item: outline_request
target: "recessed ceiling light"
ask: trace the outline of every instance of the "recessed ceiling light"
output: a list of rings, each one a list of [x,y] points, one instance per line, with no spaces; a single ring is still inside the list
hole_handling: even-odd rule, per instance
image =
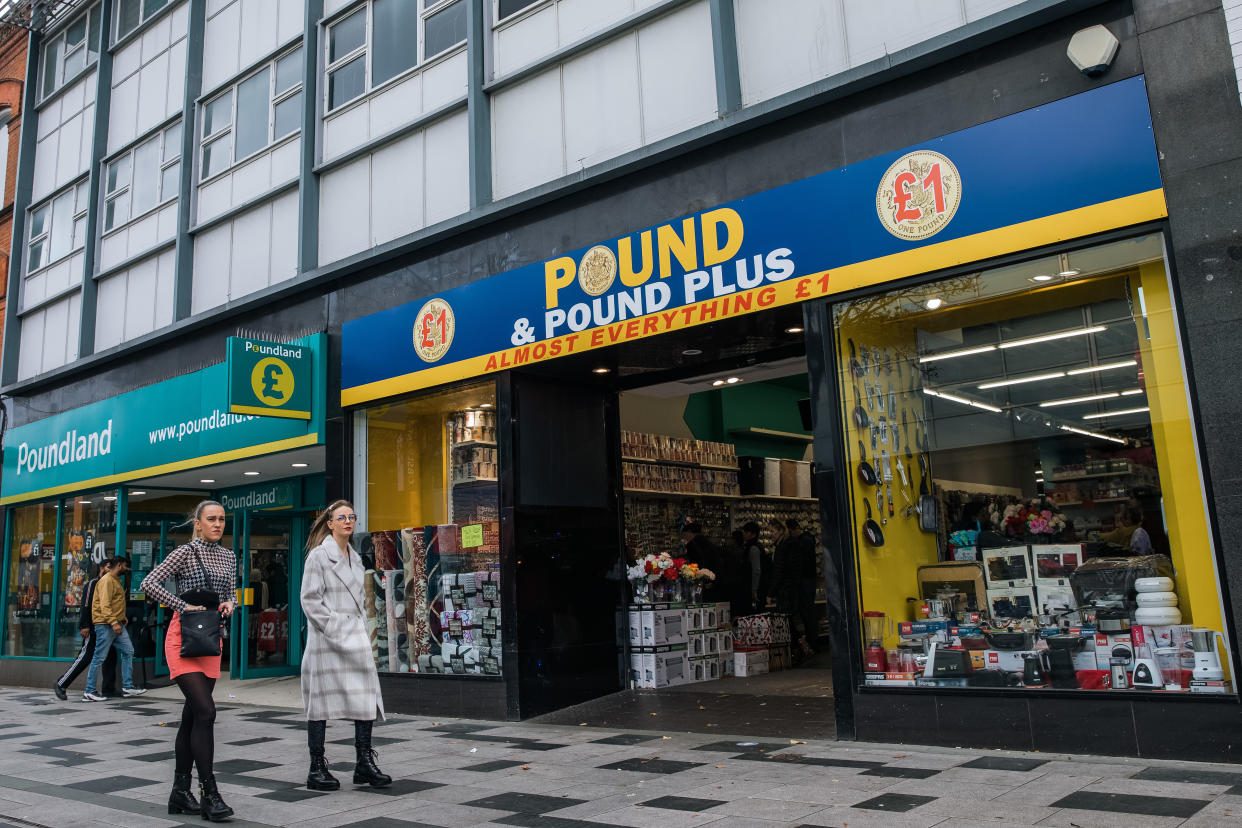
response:
[[[259,476],[261,472],[255,471],[246,471],[242,473],[246,476]]]
[[[728,384],[735,384],[741,381],[741,379],[737,377],[729,377],[724,381]]]
[[[935,310],[941,307],[943,303],[943,300],[939,298],[930,298],[923,303],[928,310]]]
[[[1000,381],[991,382],[978,385],[977,388],[983,390],[1046,380],[1064,377],[1064,372],[1049,373]]]
[[[923,363],[940,360],[960,357],[992,351],[996,350],[996,346],[991,345],[977,347],[957,350],[938,353],[920,357],[919,362]]]
[[[493,407],[493,403],[482,403],[477,406],[481,409],[489,409]]]
[[[1039,282],[1045,282],[1052,281],[1055,277],[1051,275],[1047,274],[1040,274],[1032,277],[1032,281]]]
[[[1116,369],[1120,368],[1136,366],[1137,360],[1128,360],[1120,362],[1096,365],[1067,371],[1068,375],[1073,376]]]
[[[701,349],[693,348],[683,349],[682,354],[684,356],[695,356],[700,355],[703,353]]]
[[[200,483],[213,483],[216,481],[213,479],[200,479]]]
[[[1053,407],[1091,402],[1100,400],[1116,398],[1120,395],[1114,391],[1106,393],[1070,398],[1066,398],[1039,403],[1041,408]]]
[[[1136,388],[1120,392],[1122,396],[1129,396],[1142,394],[1144,393],[1143,389]]]
[[[294,468],[304,468],[308,467],[308,463],[293,463],[290,465]]]
[[[721,386],[725,384],[725,381],[719,379],[712,382],[713,387],[714,386]]]
[[[1070,269],[1062,270],[1058,275],[1065,278],[1070,278],[1079,275],[1080,270],[1071,268]]]
[[[1086,420],[1102,418],[1113,416],[1121,416],[1125,415],[1149,412],[1150,407],[1140,407],[1136,408],[1113,411],[1108,411],[1084,415],[1083,419]]]
[[[804,332],[804,328],[797,326],[793,326],[785,329],[785,332],[789,334],[798,334]]]
[[[593,373],[602,375],[609,373],[611,369],[601,366],[593,369]]]
[[[117,500],[117,496],[104,496],[103,500],[108,501],[113,501]]]
[[[1106,330],[1106,326],[1098,325],[1092,327],[1061,332],[1000,343],[999,348],[1004,349],[1074,337],[1089,334],[1099,333]]]
[[[77,502],[80,504],[90,504],[93,502],[90,500],[79,499]]]
[[[134,490],[136,491],[131,491],[131,495],[139,496],[144,495],[147,493],[144,491],[138,491]]]

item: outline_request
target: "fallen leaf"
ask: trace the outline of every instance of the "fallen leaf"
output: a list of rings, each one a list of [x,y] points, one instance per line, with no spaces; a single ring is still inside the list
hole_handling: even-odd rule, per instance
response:
[[[522,770],[529,770],[531,769],[529,765],[523,765],[519,767]]]
[[[704,710],[706,709],[704,706],[700,705],[698,709],[700,710]]]
[[[588,723],[586,722],[583,722],[579,723],[579,726],[587,726]]]
[[[653,717],[655,717],[659,714],[655,712],[651,712],[649,715]]]
[[[789,740],[790,744],[806,744],[806,742],[802,740],[791,739]]]
[[[661,737],[663,741],[664,740],[671,740],[672,738],[673,737],[669,736],[666,735]]]
[[[714,727],[715,725],[711,723],[708,723],[704,726],[709,727]]]
[[[718,769],[722,769],[726,768],[726,766],[722,765],[716,765],[715,767]]]

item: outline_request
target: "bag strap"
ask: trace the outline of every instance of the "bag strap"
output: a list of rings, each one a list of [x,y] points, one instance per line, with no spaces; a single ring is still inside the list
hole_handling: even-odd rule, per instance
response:
[[[203,564],[196,548],[191,544],[192,553],[201,574],[208,588],[215,592],[215,587],[213,580]]]

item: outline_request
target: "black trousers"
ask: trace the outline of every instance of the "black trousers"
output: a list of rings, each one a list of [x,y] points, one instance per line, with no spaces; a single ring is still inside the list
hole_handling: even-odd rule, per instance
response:
[[[66,672],[55,683],[62,689],[67,689],[72,682],[82,673],[88,669],[93,658],[96,640],[95,633],[92,629],[74,660]],[[115,694],[117,690],[116,675],[117,657],[115,648],[111,648],[102,668],[103,677],[99,690],[105,694]]]

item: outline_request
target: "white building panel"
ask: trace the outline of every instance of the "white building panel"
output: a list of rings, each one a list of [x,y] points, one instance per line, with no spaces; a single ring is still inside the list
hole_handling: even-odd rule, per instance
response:
[[[319,259],[321,265],[341,259],[364,250],[369,246],[370,209],[369,204],[371,156],[368,155],[321,176],[320,199]]]
[[[960,0],[925,0],[912,4],[905,0],[869,0],[865,3],[845,3],[846,35],[849,47],[850,62],[852,66],[864,64],[964,25],[966,21]]]
[[[981,19],[995,13],[1020,4],[1021,0],[965,0],[964,5],[967,20],[971,22]],[[1226,0],[1227,4],[1231,0]]]
[[[295,190],[274,201],[272,207],[272,217],[271,236],[272,240],[270,278],[268,284],[273,285],[297,276],[298,260],[298,231],[299,209],[298,192]]]
[[[566,45],[607,27],[632,13],[634,7],[632,0],[617,0],[613,2],[599,2],[599,0],[557,0],[558,18],[558,30],[560,45]]]
[[[468,115],[464,111],[455,115],[433,124],[426,130],[425,147],[425,206],[426,224],[429,225],[469,211]]]
[[[342,151],[341,146],[349,146],[352,140],[355,146],[371,137],[381,136],[409,122],[412,113],[421,113],[425,111],[423,104],[423,83],[416,75],[378,92],[370,101],[368,105],[360,108],[370,119],[369,128],[364,128],[360,119],[356,119],[352,127],[342,124],[340,129],[333,129],[334,155]],[[344,114],[350,117],[352,112]]]
[[[25,279],[22,291],[21,306],[24,311],[67,289],[72,285],[78,284],[82,281],[84,255],[79,252],[69,256]]]
[[[58,100],[39,113],[39,134],[34,165],[32,188],[32,201],[36,202],[87,170],[89,165],[94,113],[94,94],[86,94],[88,85],[92,91],[95,77],[94,71],[65,91]]]
[[[182,110],[184,104],[186,41],[188,18],[188,4],[183,4],[172,13],[160,19],[135,40],[120,49],[114,60],[108,131],[108,153],[114,152]]]
[[[564,144],[560,87],[560,68],[554,68],[499,92],[492,98],[493,132],[493,190],[495,198],[502,198],[565,175]]]
[[[425,159],[424,132],[418,131],[384,147],[372,155],[370,212],[373,219],[371,225],[371,245],[378,245],[400,237],[425,225],[424,195],[424,167]]]
[[[170,249],[156,256],[145,259],[132,267],[101,280],[98,285],[95,346],[97,352],[146,334],[172,323],[175,261],[175,252]]]
[[[843,71],[849,67],[843,12],[839,0],[736,0],[739,60],[744,105],[750,105]]]
[[[197,235],[195,240],[194,281],[192,292],[192,313],[196,314],[250,294],[296,275],[297,218],[298,204],[297,191],[294,190],[245,212]]]
[[[651,143],[717,117],[714,60],[709,6],[704,1],[690,6],[641,28],[638,35],[641,88],[643,137],[644,143]]]
[[[99,248],[99,262],[101,270],[108,270],[127,260],[143,254],[159,244],[170,240],[175,237],[178,204],[172,201],[158,210],[150,213],[107,234],[102,238]]]
[[[300,36],[304,20],[302,4],[288,0],[234,0],[228,4],[218,4],[218,11],[208,18],[205,31],[203,77],[202,90],[206,92],[216,89],[231,77],[252,66],[284,44]]]
[[[618,38],[562,65],[566,158],[568,171],[576,171],[636,148],[642,145],[637,51],[634,35]]]
[[[351,0],[324,0],[323,9],[324,18],[332,15],[336,12],[350,4]]]
[[[78,352],[77,341],[80,324],[80,295],[76,293],[38,310],[22,318],[18,379],[25,379],[58,368],[77,358]]]
[[[98,352],[117,345],[125,340],[125,313],[128,283],[127,272],[122,272],[98,281],[96,299],[96,327],[94,348]]]
[[[231,223],[224,223],[194,236],[194,258],[191,306],[194,314],[222,305],[228,300],[230,255],[232,232]]]
[[[233,208],[259,197],[275,187],[297,178],[300,148],[300,136],[294,137],[258,155],[198,188],[197,223],[206,222]]]
[[[241,9],[239,0],[234,0],[221,8],[217,13],[206,20],[204,39],[204,47],[202,73],[202,88],[204,92],[215,89],[239,71],[238,62],[238,43],[240,36]]]
[[[495,54],[494,61],[494,73],[498,76],[503,76],[555,51],[557,47],[557,7],[553,4],[535,13],[498,28],[494,37]]]
[[[124,336],[126,340],[131,339],[149,332],[154,329],[154,314],[158,267],[157,259],[151,258],[139,263],[129,270],[127,275],[129,284],[126,293]]]

